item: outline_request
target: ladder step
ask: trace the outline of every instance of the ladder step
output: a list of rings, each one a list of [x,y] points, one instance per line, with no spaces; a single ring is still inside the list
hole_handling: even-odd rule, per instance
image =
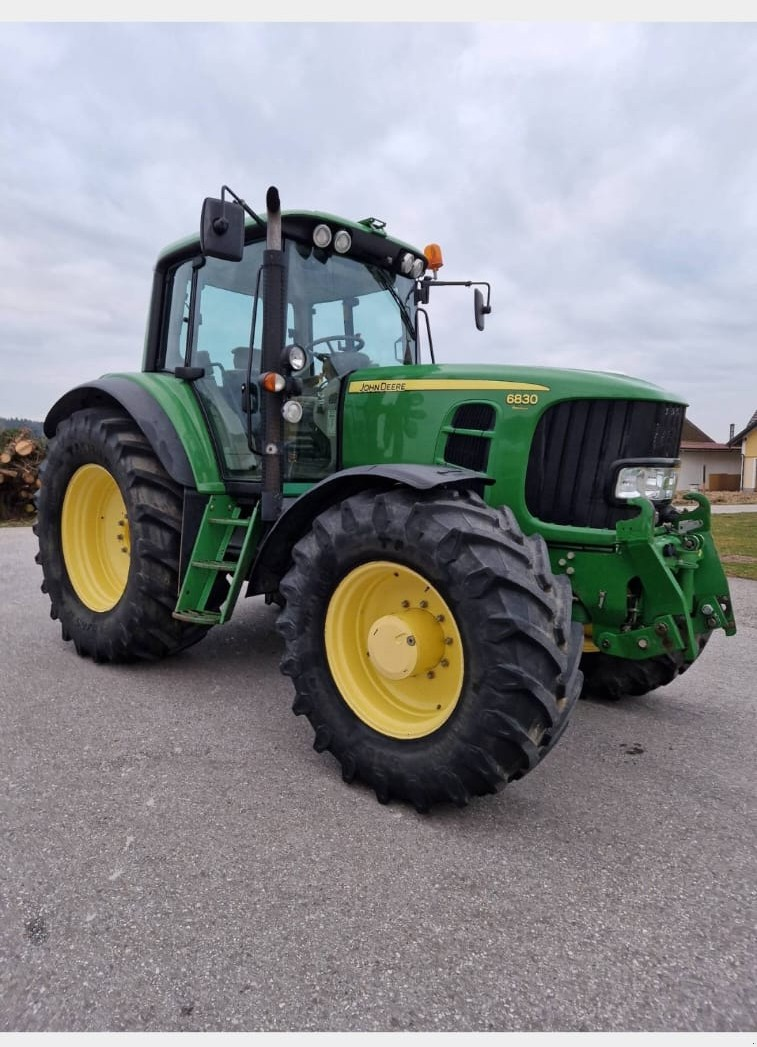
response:
[[[204,624],[211,625],[219,623],[222,617],[220,612],[198,611],[173,611],[172,618],[196,624]]]
[[[240,516],[247,509],[238,504],[232,496],[225,495],[213,495],[207,502],[178,596],[173,617],[181,621],[207,627],[226,622],[232,613],[242,586],[247,577],[262,527],[259,517],[259,504],[251,506],[249,515]],[[228,575],[228,585],[225,599],[217,596],[216,580]],[[218,609],[207,609],[212,597],[220,602]]]
[[[237,561],[194,560],[190,562],[192,567],[223,572],[233,572],[237,566]]]

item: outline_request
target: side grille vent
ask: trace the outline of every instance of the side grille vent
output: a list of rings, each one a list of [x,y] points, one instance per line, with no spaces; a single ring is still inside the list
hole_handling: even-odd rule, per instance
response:
[[[485,431],[494,429],[495,411],[491,404],[476,402],[462,404],[456,411],[451,424],[453,429],[463,429]]]
[[[461,405],[456,410],[450,427],[445,427],[447,438],[444,451],[444,462],[480,472],[486,472],[491,444],[491,435],[494,428],[496,416],[494,407],[489,403],[473,402]]]
[[[444,458],[447,463],[456,465],[479,472],[485,471],[487,466],[490,447],[490,439],[486,437],[478,437],[453,433],[448,436],[446,443]]]

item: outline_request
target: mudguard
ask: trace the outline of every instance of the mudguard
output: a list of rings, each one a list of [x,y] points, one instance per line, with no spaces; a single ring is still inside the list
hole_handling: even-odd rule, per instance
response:
[[[385,491],[398,485],[423,490],[438,488],[471,489],[482,495],[485,485],[493,483],[493,478],[466,469],[450,466],[432,466],[416,464],[390,464],[352,467],[333,474],[300,495],[279,518],[260,544],[251,571],[246,596],[277,591],[280,580],[288,569],[292,546],[307,532],[314,518],[326,509],[359,490]]]
[[[206,491],[223,490],[214,455],[196,404],[187,402],[187,391],[174,379],[165,375],[133,375],[108,375],[76,387],[62,396],[49,411],[44,423],[44,431],[48,438],[53,436],[61,420],[78,410],[93,407],[118,406],[128,413],[143,432],[169,476],[184,488],[196,488]],[[185,445],[188,439],[192,454],[191,462]]]

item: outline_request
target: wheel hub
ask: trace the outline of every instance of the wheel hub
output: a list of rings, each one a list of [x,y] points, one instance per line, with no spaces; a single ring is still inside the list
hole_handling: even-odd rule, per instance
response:
[[[128,579],[131,545],[129,522],[123,496],[113,476],[99,464],[87,463],[75,471],[68,484],[61,512],[61,541],[64,562],[72,587],[83,604],[91,610],[100,613],[111,610],[123,596]]]
[[[434,732],[451,717],[461,696],[464,676],[464,660],[461,634],[452,610],[439,590],[420,573],[394,561],[381,560],[365,562],[349,572],[335,589],[328,606],[324,630],[325,651],[332,677],[344,701],[361,721],[382,734],[399,739],[421,738]]]
[[[375,670],[388,680],[398,680],[428,672],[441,661],[444,650],[444,636],[440,625],[428,611],[418,609],[381,616],[370,626],[367,641],[368,654]]]

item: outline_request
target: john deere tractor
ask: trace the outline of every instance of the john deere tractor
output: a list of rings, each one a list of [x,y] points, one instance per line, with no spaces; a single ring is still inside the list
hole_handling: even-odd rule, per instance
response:
[[[110,374],[72,389],[54,405],[44,424],[50,443],[38,504],[39,557],[53,616],[81,655],[108,662],[161,658],[185,649],[230,618],[241,589],[277,605],[284,650],[281,668],[295,684],[294,712],[310,719],[316,749],[333,753],[346,780],[363,780],[382,802],[401,798],[423,811],[438,802],[464,803],[532,770],[559,739],[579,695],[615,699],[666,684],[695,661],[713,630],[735,631],[728,586],[711,538],[708,502],[696,493],[687,512],[672,509],[685,402],[651,384],[616,375],[509,365],[435,363],[429,313],[431,297],[453,284],[474,288],[474,319],[480,330],[491,307],[489,285],[439,279],[441,252],[435,244],[422,251],[395,239],[375,217],[355,222],[324,213],[281,212],[277,190],[269,188],[265,218],[224,185],[220,198],[204,201],[200,233],[163,250],[155,269],[142,372]]]

